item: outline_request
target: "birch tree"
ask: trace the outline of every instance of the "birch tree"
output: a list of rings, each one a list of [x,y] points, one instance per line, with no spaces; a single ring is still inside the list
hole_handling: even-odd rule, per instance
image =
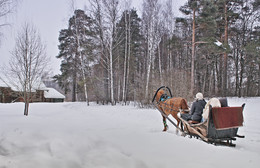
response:
[[[171,49],[170,38],[171,40],[174,34],[174,24],[173,20],[175,20],[173,10],[172,0],[168,0],[165,5],[164,7],[163,14],[164,21],[165,25],[165,32],[167,35],[167,36],[169,43],[167,41],[166,47],[167,47],[166,51],[167,49],[167,70],[170,75],[172,71],[173,72],[172,52]],[[171,88],[173,87],[172,83],[173,79],[171,74],[169,78],[170,82],[170,86]]]
[[[155,53],[159,43],[160,37],[159,39],[156,24],[158,27],[159,18],[158,18],[160,10],[160,6],[158,0],[144,0],[143,5],[143,20],[144,32],[146,40],[147,46],[147,69],[146,76],[145,95],[145,100],[148,101],[149,91],[149,86],[151,71],[153,62],[154,62],[155,57]]]
[[[96,84],[97,83],[102,83],[101,87],[100,88],[102,89],[96,89],[96,91],[94,92],[98,93],[99,97],[103,96],[101,97],[103,98],[98,98],[100,99],[104,102],[104,101],[108,102],[109,100],[108,78],[108,61],[106,49],[105,36],[105,25],[104,20],[103,9],[102,0],[89,0],[90,6],[90,14],[94,21],[94,25],[95,24],[97,28],[96,35],[98,45],[97,52],[97,58],[99,65],[97,66],[100,71],[103,71],[99,73],[103,76],[96,76],[97,80]]]
[[[114,50],[118,44],[117,39],[116,25],[118,21],[119,15],[119,1],[117,0],[96,0],[94,1],[90,1],[92,8],[92,15],[96,22],[98,29],[98,36],[101,48],[101,56],[100,60],[105,72],[104,71],[105,77],[104,75],[105,85],[107,84],[106,80],[109,79],[110,91],[109,90],[110,100],[111,104],[114,105],[115,104],[114,93],[114,60],[115,62]],[[108,96],[108,90],[107,88],[107,93],[104,94]],[[105,86],[106,90],[107,86]]]
[[[115,102],[114,97],[114,79],[113,60],[113,51],[115,47],[114,43],[115,41],[116,31],[115,33],[116,28],[116,24],[118,19],[118,0],[103,0],[104,5],[106,8],[105,7],[105,11],[107,18],[107,31],[106,35],[107,47],[109,54],[109,66],[108,70],[110,74],[110,89],[111,103],[113,106]]]

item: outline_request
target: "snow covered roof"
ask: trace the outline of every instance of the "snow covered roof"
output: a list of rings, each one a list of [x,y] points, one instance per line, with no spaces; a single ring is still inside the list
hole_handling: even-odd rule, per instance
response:
[[[10,77],[10,79],[6,79],[0,76],[0,87],[9,87],[14,91],[18,91],[16,92],[22,91],[22,86],[21,84],[17,79],[13,78]],[[38,80],[33,83],[32,92],[36,92],[36,90],[46,90],[46,87],[42,81]]]
[[[65,99],[65,96],[53,88],[46,88],[46,90],[44,92],[44,97],[47,98],[54,98]]]

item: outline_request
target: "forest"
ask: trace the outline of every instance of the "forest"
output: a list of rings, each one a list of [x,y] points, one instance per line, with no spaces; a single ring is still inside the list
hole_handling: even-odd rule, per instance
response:
[[[136,102],[142,106],[150,104],[155,90],[162,85],[168,86],[175,97],[182,97],[190,99],[198,92],[202,92],[205,97],[223,97],[228,96],[247,97],[260,96],[260,0],[187,0],[179,9],[183,17],[174,16],[177,11],[173,11],[174,1],[170,0],[142,0],[142,12],[130,7],[130,1],[108,0],[91,0],[85,9],[75,9],[73,14],[68,21],[68,27],[59,31],[59,53],[56,57],[62,61],[60,67],[61,73],[53,77],[67,96],[67,101],[93,101],[104,104],[109,103],[113,105],[119,102],[128,103],[132,101]]]

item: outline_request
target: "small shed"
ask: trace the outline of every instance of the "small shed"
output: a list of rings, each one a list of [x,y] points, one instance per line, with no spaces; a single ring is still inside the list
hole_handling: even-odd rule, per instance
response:
[[[46,88],[46,91],[45,89],[44,94],[45,102],[64,102],[65,96],[53,88]]]

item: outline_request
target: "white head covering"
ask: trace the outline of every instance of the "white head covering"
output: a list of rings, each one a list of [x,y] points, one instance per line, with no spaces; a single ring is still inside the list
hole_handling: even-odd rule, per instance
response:
[[[199,100],[203,100],[203,94],[199,92],[196,94],[196,99]]]

